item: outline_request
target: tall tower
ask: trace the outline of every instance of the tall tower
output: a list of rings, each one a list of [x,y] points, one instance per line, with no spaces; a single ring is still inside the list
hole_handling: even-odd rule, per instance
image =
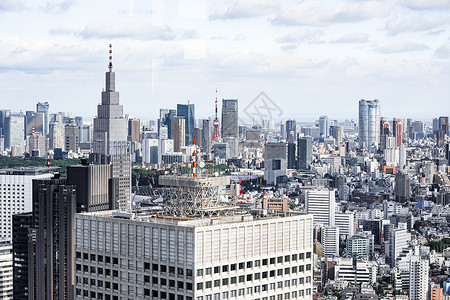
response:
[[[359,101],[359,144],[360,148],[364,148],[374,150],[378,149],[379,138],[380,134],[380,128],[379,124],[380,120],[380,106],[378,100],[365,100],[363,99]]]
[[[219,138],[220,138],[220,132],[218,114],[218,107],[217,92],[217,88],[216,91],[215,108],[215,118],[213,124],[213,132],[212,136],[211,141],[213,141]]]
[[[131,211],[130,195],[131,181],[131,161],[127,139],[127,122],[123,115],[123,106],[119,104],[119,92],[115,91],[115,74],[112,70],[113,66],[112,61],[112,47],[110,44],[109,70],[106,74],[106,84],[105,89],[102,93],[101,103],[97,108],[97,116],[94,120],[93,147],[93,154],[90,159],[91,163],[100,164],[108,163],[112,164],[112,177],[118,181],[119,199],[115,208],[126,211]]]

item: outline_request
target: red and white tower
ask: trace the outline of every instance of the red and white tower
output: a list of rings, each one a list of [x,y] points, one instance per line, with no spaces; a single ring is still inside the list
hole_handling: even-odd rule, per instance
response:
[[[213,141],[220,138],[220,132],[218,114],[218,107],[217,92],[217,88],[216,91],[215,108],[215,117],[213,125],[213,131],[211,141]]]

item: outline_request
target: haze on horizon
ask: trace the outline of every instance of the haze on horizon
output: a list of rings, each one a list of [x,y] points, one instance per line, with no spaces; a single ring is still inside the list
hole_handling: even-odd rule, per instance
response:
[[[74,114],[92,118],[95,114],[107,69],[109,43],[113,44],[113,58],[120,100],[126,113],[144,119],[156,119],[160,108],[176,108],[177,103],[195,102],[197,119],[214,115],[214,100],[218,89],[218,98],[238,98],[241,111],[263,90],[280,107],[282,114],[276,120],[294,118],[299,121],[312,121],[324,114],[333,119],[357,118],[359,99],[380,99],[382,116],[391,118],[396,116],[428,121],[441,115],[449,115],[450,83],[450,2],[445,0],[351,1],[311,1],[240,0],[224,1],[190,0],[114,1],[30,1],[0,0],[0,74],[1,108],[16,111],[34,110],[37,101],[49,101],[51,112],[70,111]]]

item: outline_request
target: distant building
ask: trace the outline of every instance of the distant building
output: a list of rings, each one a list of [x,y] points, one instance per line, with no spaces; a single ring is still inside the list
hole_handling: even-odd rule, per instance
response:
[[[295,142],[297,138],[297,128],[296,130],[297,125],[295,120],[287,120],[286,123],[286,140],[290,143],[295,143]]]
[[[279,183],[281,179],[281,177],[286,176],[287,168],[287,154],[288,148],[286,143],[266,143],[264,150],[264,159],[265,163],[264,178],[267,184],[271,185],[275,185]]]
[[[330,128],[329,118],[326,116],[321,116],[320,115],[319,120],[320,138],[328,138],[329,134]]]
[[[289,205],[288,198],[263,198],[262,208],[268,210],[273,210],[286,212],[289,211]]]
[[[306,212],[313,215],[314,225],[333,226],[335,225],[335,212],[336,208],[335,199],[335,190],[306,190],[305,204]]]
[[[4,145],[5,149],[10,149],[8,148],[16,147],[20,148],[22,153],[24,150],[24,116],[21,114],[11,114],[5,118],[4,131]]]
[[[67,124],[65,127],[65,145],[64,150],[68,152],[71,151],[75,153],[77,153],[79,149],[78,131],[78,127],[74,124]]]
[[[175,152],[179,152],[181,151],[181,147],[185,147],[186,143],[185,139],[187,135],[185,133],[185,121],[184,117],[177,116],[177,117],[172,118],[172,126],[171,124],[172,130],[172,138],[174,142],[174,147],[173,151]]]
[[[397,172],[395,176],[395,198],[397,202],[405,203],[410,201],[410,179],[408,174],[403,172]]]
[[[409,284],[410,282],[409,293],[409,300],[427,300],[428,295],[429,281],[429,260],[423,259],[418,256],[412,256],[410,262],[410,276]]]
[[[209,154],[211,150],[212,129],[212,122],[210,119],[206,119],[202,121],[202,151],[207,154]]]
[[[339,256],[339,228],[336,226],[324,226],[322,230],[322,242],[321,240],[322,248],[322,254],[327,257],[330,256]]]
[[[194,104],[188,104],[177,104],[177,116],[180,117],[184,117],[185,121],[185,145],[189,145],[193,144],[194,133],[195,121],[195,108]],[[171,138],[175,140],[175,139],[176,138],[172,137]]]
[[[300,137],[298,138],[297,149],[297,162],[298,166],[297,168],[301,170],[309,170],[312,162],[312,138],[310,137]]]
[[[222,133],[222,138],[238,138],[238,131],[239,127],[238,120],[238,99],[222,99],[222,130],[221,135]]]
[[[133,118],[128,120],[128,141],[133,142],[137,142],[139,143],[141,138],[140,121],[140,120],[136,118]]]
[[[379,126],[380,116],[380,108],[378,100],[363,100],[363,99],[359,101],[359,144],[360,148],[370,149],[371,150],[378,149],[378,144],[380,140],[379,136],[380,136]]]

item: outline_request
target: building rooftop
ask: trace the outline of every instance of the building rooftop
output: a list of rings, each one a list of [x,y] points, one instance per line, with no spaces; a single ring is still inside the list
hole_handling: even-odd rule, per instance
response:
[[[57,167],[23,167],[21,168],[0,169],[0,175],[37,175],[56,172],[61,168]]]

